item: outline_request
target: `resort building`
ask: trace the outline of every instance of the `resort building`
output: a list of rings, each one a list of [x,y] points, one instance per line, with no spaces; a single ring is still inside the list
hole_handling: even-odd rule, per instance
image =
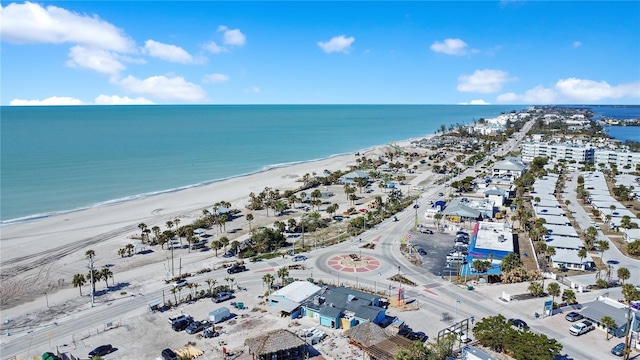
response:
[[[574,161],[580,163],[593,163],[595,149],[590,146],[581,146],[565,143],[561,144],[529,142],[524,142],[520,147],[522,155],[522,160],[525,162],[531,162],[536,157],[547,157],[551,162],[556,162],[559,160]]]
[[[594,164],[603,164],[616,165],[620,169],[628,169],[635,170],[638,165],[640,165],[640,152],[630,152],[622,150],[614,150],[596,149],[594,156]]]
[[[493,169],[492,173],[493,177],[498,177],[502,178],[507,177],[511,178],[513,180],[517,179],[525,173],[527,169],[526,165],[519,158],[513,157],[509,157],[497,162],[493,165]]]

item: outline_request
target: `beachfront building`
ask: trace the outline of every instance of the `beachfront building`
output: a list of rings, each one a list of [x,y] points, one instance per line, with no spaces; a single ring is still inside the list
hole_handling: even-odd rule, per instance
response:
[[[277,329],[255,337],[246,339],[245,344],[248,348],[248,352],[252,357],[253,360],[301,360],[309,358],[306,352],[306,342],[288,330],[284,329]]]
[[[513,252],[520,253],[517,244],[514,240],[512,229],[508,223],[502,223],[482,221],[475,224],[472,234],[467,257],[467,262],[461,270],[461,275],[465,276],[496,275],[501,275],[500,264],[503,258]],[[491,266],[486,273],[479,274],[473,267],[473,262],[477,260],[490,260]]]
[[[528,167],[522,162],[520,158],[514,157],[508,157],[503,160],[497,162],[493,165],[493,169],[492,173],[493,177],[503,178],[507,177],[513,180],[517,179],[525,173]]]
[[[588,145],[583,146],[565,143],[559,144],[544,142],[526,142],[521,144],[520,148],[522,156],[522,160],[525,162],[531,162],[536,157],[545,157],[553,162],[557,162],[558,160],[573,161],[580,163],[593,163],[594,157],[595,149]]]
[[[640,152],[630,152],[625,150],[619,149],[615,150],[597,149],[594,155],[594,164],[601,164],[616,165],[620,169],[628,169],[635,170],[640,164]]]
[[[311,319],[317,322],[321,325],[335,329],[348,329],[366,321],[370,321],[375,324],[382,324],[386,318],[386,310],[381,307],[381,298],[375,295],[343,287],[326,287],[311,299],[306,300],[302,305],[302,315]]]
[[[294,282],[274,292],[268,296],[269,305],[280,311],[280,316],[289,316],[296,319],[302,312],[302,303],[311,298],[320,292],[322,288],[308,281],[294,281]]]

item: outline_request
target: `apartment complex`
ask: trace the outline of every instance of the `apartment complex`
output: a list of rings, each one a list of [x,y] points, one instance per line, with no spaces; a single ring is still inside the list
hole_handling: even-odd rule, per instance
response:
[[[564,143],[559,143],[555,144],[539,142],[526,142],[521,145],[522,160],[525,162],[531,162],[536,157],[545,157],[554,162],[559,160],[574,161],[580,163],[593,163],[594,159],[595,149],[589,146],[582,146]]]
[[[595,151],[594,160],[594,164],[615,164],[619,168],[628,168],[635,169],[640,163],[640,152],[628,152],[620,150],[605,150],[599,149]]]

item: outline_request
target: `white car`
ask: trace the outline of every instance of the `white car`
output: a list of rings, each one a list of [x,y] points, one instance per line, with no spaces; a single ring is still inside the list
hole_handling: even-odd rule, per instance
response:
[[[188,283],[189,282],[185,279],[180,279],[173,283],[173,287],[176,288],[183,287],[187,285]]]
[[[414,186],[413,185],[412,190],[419,191],[423,191],[424,189],[424,187],[422,186]]]
[[[569,331],[572,335],[577,336],[584,334],[590,331],[595,329],[594,325],[590,322],[588,321],[584,321],[575,324],[570,327]]]
[[[292,258],[292,261],[296,262],[299,261],[304,261],[308,258],[306,256],[302,255],[297,255]]]

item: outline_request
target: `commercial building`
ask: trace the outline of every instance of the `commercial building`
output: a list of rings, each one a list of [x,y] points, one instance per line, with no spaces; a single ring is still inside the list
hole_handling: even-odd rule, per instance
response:
[[[509,254],[514,252],[518,253],[519,251],[513,237],[512,229],[508,223],[486,222],[477,222],[475,226],[472,234],[467,257],[467,261],[461,270],[461,275],[465,276],[488,275],[501,275],[500,264],[503,258]],[[473,262],[477,260],[490,260],[491,266],[486,273],[479,274],[473,267]]]

